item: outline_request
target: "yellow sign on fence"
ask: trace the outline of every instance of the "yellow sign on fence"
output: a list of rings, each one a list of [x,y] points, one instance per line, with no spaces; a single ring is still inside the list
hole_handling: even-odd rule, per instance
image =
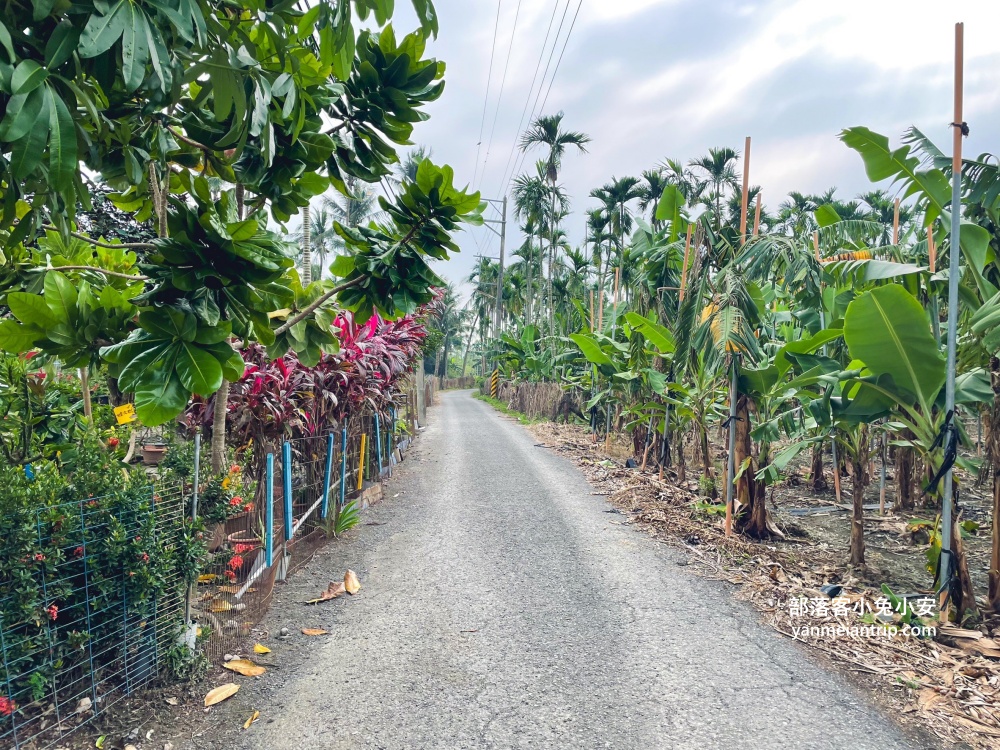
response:
[[[499,375],[499,370],[498,368],[493,371],[491,378],[491,382],[490,389],[491,397],[496,398],[498,397]]]
[[[113,409],[118,425],[134,422],[137,418],[134,404],[129,403],[115,408]]]

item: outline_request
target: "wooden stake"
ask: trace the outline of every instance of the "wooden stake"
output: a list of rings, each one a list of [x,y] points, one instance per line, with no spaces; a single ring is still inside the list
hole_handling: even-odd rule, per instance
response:
[[[600,289],[598,296],[598,324],[597,326],[599,331],[603,331],[603,320],[604,298],[604,290]]]
[[[936,272],[936,247],[933,232],[933,226],[928,226],[927,229],[928,251],[929,255],[929,263],[930,273],[933,274]]]
[[[595,315],[594,306],[594,294],[593,290],[590,290],[590,332],[593,333],[594,331],[594,320],[595,322],[594,313]]]
[[[842,502],[841,482],[840,473],[840,465],[838,452],[836,449],[836,443],[834,442],[832,454],[834,461],[834,479],[835,493],[838,504]]]
[[[87,422],[92,426],[94,425],[93,417],[91,396],[89,382],[89,374],[87,366],[79,369],[78,372],[81,384],[83,399],[84,415]]]
[[[755,218],[754,220],[753,237],[757,237],[759,234],[759,230],[762,206],[762,193],[758,192],[756,199]]]
[[[687,269],[688,271],[690,252],[693,226],[689,225],[687,229],[686,238],[685,250],[683,262],[681,284],[679,294],[680,301],[683,302],[685,296]]]
[[[894,204],[893,238],[893,244],[894,246],[898,245],[899,239],[900,209],[900,199],[896,197]]]
[[[954,93],[953,153],[953,174],[960,174],[962,165],[963,131],[962,133],[963,114],[964,66],[964,23],[957,23],[955,30],[955,70]]]
[[[745,140],[744,164],[742,188],[741,217],[740,229],[741,235],[741,244],[745,244],[747,236],[749,174],[750,162],[751,139],[748,135]]]
[[[813,235],[814,243],[814,247],[815,255],[817,262],[821,262],[819,240],[818,231],[815,231]]]

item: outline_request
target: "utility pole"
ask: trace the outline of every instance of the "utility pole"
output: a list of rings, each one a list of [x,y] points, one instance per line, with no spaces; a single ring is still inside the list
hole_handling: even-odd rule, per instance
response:
[[[503,298],[502,300],[504,270],[505,248],[506,228],[507,206],[508,198],[504,196],[502,204],[500,239],[499,266],[497,284],[495,315],[495,337],[499,338],[501,333],[503,314]]]
[[[502,291],[507,217],[507,197],[505,196],[501,199],[484,199],[500,212],[500,219],[484,219],[484,226],[500,238],[499,271],[498,275],[494,313],[494,337],[499,338],[502,325]],[[499,231],[490,225],[499,225]],[[485,349],[483,354],[485,363]],[[488,374],[484,370],[484,375]]]

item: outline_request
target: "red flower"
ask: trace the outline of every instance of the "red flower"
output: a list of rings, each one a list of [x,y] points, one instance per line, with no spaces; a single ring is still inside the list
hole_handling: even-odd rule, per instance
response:
[[[74,551],[74,556],[78,558],[83,556],[85,552],[85,550],[83,546],[78,546]]]
[[[231,581],[235,581],[236,579],[236,575],[234,571],[232,570],[226,570],[224,574],[225,574],[226,578]]]
[[[243,509],[245,512],[249,512],[253,510],[255,508],[254,507],[253,503],[248,503],[244,505]]]
[[[230,499],[229,503],[231,507],[236,507],[242,504],[242,498],[238,496],[234,496],[234,497]]]
[[[237,464],[232,464],[229,470],[230,473],[240,473],[241,471],[241,467]]]
[[[46,609],[46,611],[53,622],[57,619],[58,613],[58,609],[57,605],[53,604]]]
[[[36,377],[41,380],[44,380],[46,377],[46,372],[42,370],[40,370],[36,373]]]
[[[150,558],[149,557],[148,553],[145,553],[145,552],[138,556],[140,561],[144,563],[148,563]]]
[[[36,553],[34,556],[34,560],[37,562],[42,562],[46,559],[44,554],[40,553]]]
[[[134,539],[135,542],[138,543],[142,541],[142,537],[140,536],[136,536]]]
[[[87,507],[92,508],[94,508],[98,506],[99,502],[95,500],[91,500],[86,503]]]
[[[14,701],[5,696],[0,696],[0,715],[5,716],[9,716],[15,711],[17,707]]]
[[[118,438],[116,437],[113,437],[109,438],[108,443],[109,447],[114,448],[118,447],[118,446],[120,442]]]
[[[236,554],[240,555],[246,552],[248,552],[254,549],[254,545],[250,544],[241,544],[235,544],[234,550]]]
[[[229,560],[228,566],[232,571],[243,566],[244,560],[239,554],[235,555]]]

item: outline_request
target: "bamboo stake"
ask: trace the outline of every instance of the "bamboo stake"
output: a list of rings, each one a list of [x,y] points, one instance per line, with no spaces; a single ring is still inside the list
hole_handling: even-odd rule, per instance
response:
[[[741,216],[740,230],[741,234],[741,244],[745,244],[747,236],[748,194],[749,184],[750,153],[751,147],[751,137],[747,136],[745,142],[743,180],[742,185]]]
[[[928,226],[927,231],[929,262],[930,273],[933,274],[936,272],[936,246],[933,233],[933,226]]]
[[[83,399],[84,415],[86,420],[92,428],[94,424],[92,409],[91,393],[90,392],[88,367],[84,366],[78,370],[79,377],[81,382],[81,386]]]
[[[762,206],[762,193],[758,192],[756,199],[755,217],[754,219],[753,238],[759,236],[759,230]]]
[[[594,294],[593,290],[590,290],[590,332],[593,333],[594,331],[594,313],[595,315],[594,306]]]
[[[612,342],[615,342],[617,327],[618,299],[620,288],[620,273],[621,269],[620,265],[615,270],[614,301],[614,308],[612,326]],[[609,452],[610,448],[611,432],[611,421],[612,423],[610,402],[605,416],[606,418],[605,451]]]
[[[946,390],[946,413],[953,413],[955,406],[955,376],[957,356],[957,321],[959,300],[958,289],[960,270],[961,192],[962,140],[965,128],[963,116],[964,60],[964,23],[955,23],[955,52],[953,142],[951,236],[949,259],[949,285]],[[948,608],[949,586],[953,567],[952,534],[953,472],[950,468],[944,475],[944,495],[942,503],[942,541],[939,589],[941,590],[940,615],[942,621],[947,622],[949,617]]]
[[[692,233],[693,227],[690,224],[687,228],[685,250],[683,262],[681,285],[678,297],[682,303],[685,297],[687,270],[688,272]]]
[[[831,445],[831,454],[833,465],[833,470],[835,493],[838,504],[842,502],[842,496],[840,476],[840,468],[836,440],[834,439]],[[818,230],[813,233],[814,245],[814,250],[817,261],[821,262]],[[821,326],[825,329],[825,310],[821,308]],[[826,351],[826,346],[823,346],[824,352]],[[824,304],[821,300],[821,306]]]
[[[359,463],[357,489],[360,490],[363,488],[365,461],[366,456],[365,451],[366,447],[367,433],[362,433],[360,442]]]
[[[604,298],[604,290],[600,289],[598,297],[598,324],[597,326],[599,331],[603,331],[603,320]]]
[[[818,231],[814,231],[813,235],[814,243],[814,247],[815,257],[817,262],[821,262],[820,249]]]
[[[900,213],[900,199],[896,197],[894,204],[893,238],[893,244],[894,246],[898,245],[899,237]]]

